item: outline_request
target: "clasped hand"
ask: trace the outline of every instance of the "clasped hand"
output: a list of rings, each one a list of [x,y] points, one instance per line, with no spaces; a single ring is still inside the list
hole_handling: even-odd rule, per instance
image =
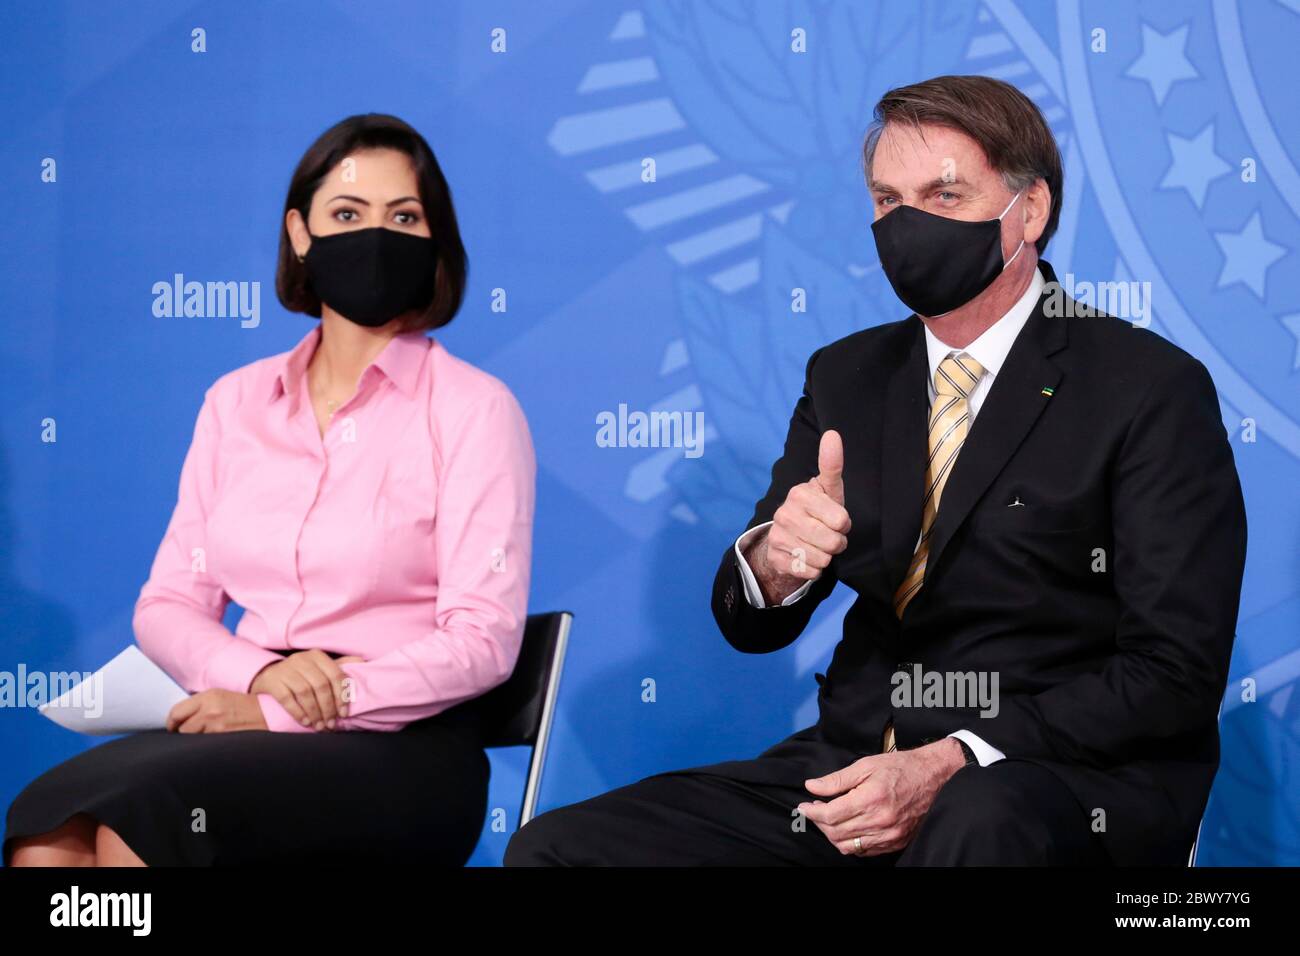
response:
[[[866,756],[831,774],[805,781],[806,789],[820,798],[798,804],[798,810],[816,825],[841,854],[872,856],[899,851],[908,845],[944,783],[966,764],[956,739],[946,738],[918,748]]]
[[[334,660],[323,650],[313,649],[295,653],[262,669],[251,683],[247,693],[218,689],[210,689],[196,693],[177,704],[169,713],[166,723],[168,731],[187,733],[207,733],[267,729],[256,695],[265,692],[275,698],[295,720],[318,731],[335,729],[338,719],[347,716],[351,697],[347,683],[349,679],[340,664],[364,661],[360,656],[344,656]]]

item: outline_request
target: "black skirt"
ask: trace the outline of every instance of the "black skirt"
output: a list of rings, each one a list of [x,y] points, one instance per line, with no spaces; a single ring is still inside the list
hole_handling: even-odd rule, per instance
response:
[[[480,836],[486,813],[489,764],[477,723],[465,704],[390,732],[351,731],[302,733],[247,731],[208,734],[147,731],[115,738],[69,759],[34,779],[15,799],[7,813],[2,859],[8,866],[13,840],[54,830],[80,812],[112,828],[148,866],[415,864],[461,866],[468,860]]]

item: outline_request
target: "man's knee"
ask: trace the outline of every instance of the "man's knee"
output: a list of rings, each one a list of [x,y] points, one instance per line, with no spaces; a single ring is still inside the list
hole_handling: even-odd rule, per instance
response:
[[[1086,819],[1081,813],[1076,820],[1070,810],[1069,793],[1054,793],[1037,778],[1050,772],[1021,765],[1000,767],[996,764],[990,767],[970,767],[959,771],[941,789],[899,862],[904,865],[1051,865],[1071,862],[1078,849],[1088,844],[1093,835],[1086,833]]]
[[[517,830],[508,843],[503,859],[503,866],[546,866],[567,865],[561,853],[565,828],[563,824],[564,807],[539,815]]]

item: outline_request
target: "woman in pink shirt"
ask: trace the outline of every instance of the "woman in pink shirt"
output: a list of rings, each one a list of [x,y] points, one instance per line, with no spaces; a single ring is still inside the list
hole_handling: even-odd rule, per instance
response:
[[[285,206],[275,287],[285,308],[322,319],[293,349],[221,376],[206,392],[181,472],[178,501],[134,612],[139,647],[189,692],[162,729],[115,738],[60,764],[31,783],[10,806],[3,849],[11,865],[326,863],[465,863],[478,840],[486,810],[488,764],[471,702],[509,676],[517,658],[526,614],[535,484],[535,459],[526,420],[510,389],[424,334],[451,321],[463,296],[467,265],[448,188],[427,141],[399,118],[369,113],[339,122],[312,145],[293,174]],[[231,600],[245,610],[233,634],[221,622]]]

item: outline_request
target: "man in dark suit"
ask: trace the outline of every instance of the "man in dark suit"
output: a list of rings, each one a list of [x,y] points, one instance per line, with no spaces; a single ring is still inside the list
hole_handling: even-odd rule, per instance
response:
[[[1042,253],[1059,220],[1062,174],[1057,146],[1033,102],[1005,83],[981,77],[941,77],[885,94],[863,152],[882,268],[913,316],[848,336],[814,352],[769,489],[715,576],[712,610],[726,640],[742,652],[766,653],[792,644],[838,580],[858,593],[819,690],[819,720],[754,758],[667,772],[538,817],[515,835],[506,864],[1185,864],[1218,764],[1217,712],[1227,677],[1245,555],[1244,503],[1213,384],[1203,364],[1157,335],[1065,297]]]

